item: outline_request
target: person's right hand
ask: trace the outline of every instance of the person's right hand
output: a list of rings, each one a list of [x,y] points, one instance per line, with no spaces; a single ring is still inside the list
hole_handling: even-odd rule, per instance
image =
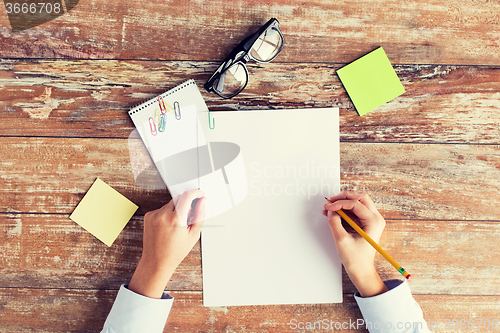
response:
[[[378,211],[370,197],[365,193],[349,192],[345,191],[329,199],[333,204],[325,204],[323,214],[328,217],[328,221],[336,246],[339,256],[351,280],[363,297],[373,296],[388,291],[375,269],[374,262],[376,251],[370,244],[355,231],[348,232],[342,225],[341,218],[335,211],[342,209],[356,223],[376,242],[378,243],[386,223],[384,219]]]

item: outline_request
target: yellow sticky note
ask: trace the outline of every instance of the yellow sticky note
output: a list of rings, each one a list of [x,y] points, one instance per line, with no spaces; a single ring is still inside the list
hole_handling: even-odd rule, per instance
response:
[[[393,68],[384,50],[381,47],[345,66],[338,70],[337,73],[340,79],[360,116],[365,114],[379,106],[403,94],[405,90]]]
[[[117,191],[98,178],[94,183],[73,212],[69,218],[75,222],[110,247],[139,207],[133,203]]]

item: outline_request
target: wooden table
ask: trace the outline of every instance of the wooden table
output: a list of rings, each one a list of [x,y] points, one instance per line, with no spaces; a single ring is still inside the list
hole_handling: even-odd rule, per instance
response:
[[[121,284],[128,282],[140,257],[142,245],[142,217],[146,211],[160,207],[170,199],[167,192],[145,190],[135,185],[129,158],[127,139],[134,127],[126,111],[131,107],[192,77],[200,88],[218,64],[236,44],[272,17],[277,17],[286,40],[284,49],[274,62],[265,65],[249,64],[250,83],[236,99],[224,100],[203,91],[203,95],[211,111],[339,106],[340,110],[341,157],[341,181],[350,188],[367,189],[388,222],[380,244],[415,277],[409,284],[428,321],[439,322],[438,332],[458,332],[462,329],[445,329],[445,319],[471,321],[480,332],[495,319],[500,320],[500,274],[498,248],[500,233],[500,100],[500,2],[494,1],[449,0],[407,1],[376,0],[328,1],[166,1],[82,0],[67,14],[34,28],[12,34],[4,8],[0,13],[0,332],[99,332]],[[203,308],[200,247],[198,243],[176,272],[166,289],[176,298],[165,331],[172,332],[290,332],[290,320],[348,322],[362,317],[352,296],[355,289],[345,274],[343,280],[345,293],[343,304],[231,307]],[[362,117],[358,116],[336,74],[337,69],[380,46],[384,47],[407,93]],[[67,218],[97,176],[141,206],[113,246],[109,248]],[[375,263],[384,279],[399,278],[399,274],[378,255]],[[345,332],[365,332],[350,328]]]

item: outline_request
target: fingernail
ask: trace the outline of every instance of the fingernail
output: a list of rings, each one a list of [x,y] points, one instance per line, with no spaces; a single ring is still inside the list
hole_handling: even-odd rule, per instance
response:
[[[329,218],[333,213],[333,211],[328,210],[327,214]]]

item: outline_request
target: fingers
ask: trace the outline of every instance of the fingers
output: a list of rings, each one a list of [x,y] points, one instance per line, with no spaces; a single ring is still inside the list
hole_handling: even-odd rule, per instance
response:
[[[199,190],[190,190],[176,196],[167,204],[161,208],[157,210],[145,214],[152,217],[155,216],[158,218],[158,221],[162,221],[172,225],[179,225],[185,227],[188,225],[188,218],[191,212],[191,205],[194,199],[203,197],[204,192]],[[205,219],[203,217],[201,220]],[[200,221],[198,217],[198,221]]]
[[[353,191],[343,191],[338,194],[329,198],[331,200],[330,201],[334,202],[340,200],[347,200],[345,199],[352,200],[359,200],[360,198],[364,193],[361,193]]]
[[[175,206],[176,207],[179,200],[181,196],[181,194],[178,194],[178,195],[173,198],[172,198],[171,202],[173,203],[174,207],[175,210]]]
[[[203,225],[205,217],[205,206],[207,198],[206,197],[202,197],[197,203],[191,220],[188,224],[189,224],[190,233],[193,232],[199,234]]]
[[[175,209],[177,213],[179,220],[179,224],[183,226],[187,226],[188,215],[190,214],[191,206],[194,199],[201,198],[204,196],[204,192],[200,190],[190,190],[183,193],[178,200],[176,206],[175,204]]]
[[[343,191],[337,195],[330,197],[330,201],[334,202],[341,200],[353,200],[361,202],[364,206],[368,208],[373,214],[380,215],[373,201],[368,195],[366,192],[361,193],[352,191]],[[325,204],[325,208],[326,210],[326,206]],[[344,208],[347,209],[349,208]]]
[[[339,215],[333,211],[328,211],[327,215],[328,217],[328,223],[334,239],[336,243],[346,236],[348,236],[348,233],[342,225],[341,219]]]
[[[336,211],[341,209],[350,211],[360,219],[362,220],[366,220],[370,219],[374,217],[374,213],[371,211],[363,204],[359,201],[351,200],[340,200],[333,203],[334,204],[329,204],[325,205],[325,209],[329,211]]]
[[[332,213],[338,210],[344,210],[347,215],[351,214],[352,220],[373,238],[377,241],[380,237],[385,226],[385,220],[376,208],[373,202],[366,193],[358,194],[360,193],[344,192],[331,198],[331,201],[336,200],[331,204],[325,204],[324,209],[325,209],[324,214]]]
[[[366,206],[368,209],[374,213],[378,213],[378,211],[375,204],[371,198],[370,198],[366,192],[364,192],[361,196],[359,200],[362,204]]]

